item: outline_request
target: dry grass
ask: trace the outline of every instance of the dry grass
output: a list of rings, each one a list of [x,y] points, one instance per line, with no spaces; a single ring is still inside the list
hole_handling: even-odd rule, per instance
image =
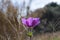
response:
[[[9,7],[8,5],[7,9],[6,13],[3,13],[1,10],[0,13],[0,40],[24,40],[25,36],[25,31],[23,30],[25,30],[22,24],[21,25],[21,21],[18,22],[17,18],[18,14],[17,16],[18,9],[14,7],[14,6],[9,4]]]
[[[60,40],[60,32],[57,32],[53,33],[49,33],[43,34],[39,34],[33,37],[33,40]]]

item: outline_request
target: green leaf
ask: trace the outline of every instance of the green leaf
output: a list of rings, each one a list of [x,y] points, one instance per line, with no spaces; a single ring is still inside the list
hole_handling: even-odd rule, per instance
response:
[[[33,34],[32,32],[28,32],[27,35],[31,37]]]

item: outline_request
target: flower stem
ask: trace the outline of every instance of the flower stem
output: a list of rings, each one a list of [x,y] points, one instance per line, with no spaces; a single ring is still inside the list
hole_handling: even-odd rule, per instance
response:
[[[32,37],[30,35],[30,40],[32,40]]]
[[[29,40],[32,40],[33,32],[31,28],[29,28],[27,34],[29,38]]]

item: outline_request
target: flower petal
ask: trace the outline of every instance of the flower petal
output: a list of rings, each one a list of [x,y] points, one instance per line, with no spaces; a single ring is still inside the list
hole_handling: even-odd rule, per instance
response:
[[[29,27],[29,24],[27,20],[26,23],[27,25],[25,26]]]
[[[24,18],[22,18],[22,23],[28,27],[34,27],[40,23],[40,19],[38,18],[29,17],[28,19]]]
[[[28,25],[31,26],[32,26],[33,18],[31,17],[30,16],[27,20]]]
[[[32,22],[33,26],[33,27],[39,24],[40,23],[40,19],[38,18],[33,18],[33,24]]]
[[[22,22],[25,26],[26,24],[26,19],[24,18],[22,18]]]
[[[40,18],[33,18],[33,20],[38,20],[39,22]]]

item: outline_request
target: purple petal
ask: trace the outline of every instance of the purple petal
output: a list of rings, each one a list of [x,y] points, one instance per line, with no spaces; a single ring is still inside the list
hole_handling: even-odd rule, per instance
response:
[[[40,18],[33,18],[33,20],[38,20],[39,22]]]
[[[33,18],[31,17],[30,16],[27,20],[27,25],[32,26]]]
[[[22,18],[22,22],[25,26],[26,24],[26,19],[24,18]]]
[[[39,18],[33,18],[33,24],[32,22],[33,26],[33,27],[39,24],[40,22]]]
[[[25,26],[30,27],[29,23],[28,22],[27,20],[26,23],[27,25]]]
[[[39,18],[35,18],[29,17],[28,19],[22,18],[22,23],[28,27],[34,27],[40,23],[40,22]]]

